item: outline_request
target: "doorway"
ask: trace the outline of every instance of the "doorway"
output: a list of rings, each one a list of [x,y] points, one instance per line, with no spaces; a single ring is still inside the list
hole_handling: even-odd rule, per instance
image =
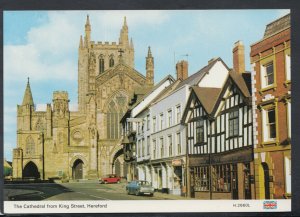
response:
[[[232,164],[232,199],[239,199],[238,194],[238,179],[237,164]]]
[[[82,160],[78,159],[74,162],[74,164],[72,168],[72,175],[73,179],[83,179],[83,164],[84,164]]]
[[[23,178],[31,178],[38,179],[40,178],[40,174],[36,165],[36,164],[31,161],[29,162],[28,162],[24,168],[23,173]]]
[[[245,163],[244,166],[244,191],[245,199],[251,199],[251,190],[250,175],[251,175],[250,172],[250,163]]]
[[[270,183],[269,169],[267,163],[262,163],[262,165],[264,172],[264,183],[265,195],[265,199],[270,199],[270,188],[269,181]]]
[[[162,189],[162,171],[160,168],[158,171],[158,189]]]

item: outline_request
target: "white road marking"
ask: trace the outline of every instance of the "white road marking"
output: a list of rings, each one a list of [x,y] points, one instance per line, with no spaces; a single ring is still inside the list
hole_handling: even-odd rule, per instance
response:
[[[96,198],[107,200],[111,200],[106,198],[105,198],[92,195],[88,195]]]
[[[78,192],[77,190],[77,193],[89,196],[94,197],[100,199],[109,200],[111,200],[103,197],[101,197],[97,196],[88,194],[83,192]]]

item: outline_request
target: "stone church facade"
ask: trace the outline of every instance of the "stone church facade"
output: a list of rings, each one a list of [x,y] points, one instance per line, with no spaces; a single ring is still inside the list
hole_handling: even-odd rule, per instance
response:
[[[48,104],[44,110],[37,110],[33,100],[29,80],[28,80],[22,104],[17,106],[17,147],[13,151],[13,178],[33,177],[43,179],[48,179],[52,177],[62,177],[72,179],[95,179],[109,173],[115,173],[124,177],[123,164],[124,160],[121,142],[121,130],[120,119],[127,110],[129,101],[135,92],[147,86],[153,86],[154,80],[154,63],[150,48],[146,60],[146,77],[134,69],[134,46],[132,40],[129,40],[126,16],[120,34],[119,43],[97,42],[91,41],[91,26],[88,16],[85,27],[85,36],[80,38],[79,47],[78,70],[78,111],[70,111],[68,93],[64,91],[53,91],[53,102]]]

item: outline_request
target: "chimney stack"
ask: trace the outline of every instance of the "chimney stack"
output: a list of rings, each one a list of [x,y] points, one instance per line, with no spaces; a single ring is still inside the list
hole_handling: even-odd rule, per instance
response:
[[[177,80],[179,79],[184,80],[188,77],[188,62],[184,60],[181,61],[176,64],[176,68]]]
[[[233,51],[233,68],[236,73],[241,73],[245,72],[245,61],[244,50],[244,46],[242,42],[243,41],[237,41],[236,43],[235,41],[234,47],[232,53]]]

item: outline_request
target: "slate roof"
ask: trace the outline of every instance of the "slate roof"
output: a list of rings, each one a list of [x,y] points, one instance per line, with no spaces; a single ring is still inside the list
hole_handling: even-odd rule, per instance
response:
[[[181,82],[180,84],[181,80],[176,80],[176,81],[167,87],[152,100],[152,103],[156,103],[157,102],[163,98],[169,95],[181,84]]]
[[[190,76],[186,79],[181,82],[176,89],[178,89],[186,84],[189,84],[190,86],[197,85],[199,83],[206,73],[210,72],[209,71],[217,61],[222,61],[225,66],[227,67],[226,65],[220,57],[217,57],[209,62],[208,65],[205,66],[195,73]]]
[[[248,73],[246,72],[242,74],[237,73],[232,70],[229,73],[229,75],[234,81],[237,85],[244,95],[246,97],[250,97],[251,95],[250,91],[249,90],[243,75],[244,74]]]
[[[213,110],[215,106],[220,94],[222,90],[222,88],[213,88],[205,87],[193,86],[192,89],[200,101],[202,105],[205,109],[208,114],[210,114]]]
[[[290,15],[291,14],[288,14],[284,16],[268,24],[267,24],[264,35],[264,38],[268,37],[291,26]]]
[[[164,83],[165,81],[169,79],[174,82],[175,80],[171,75],[167,75],[167,76],[154,86],[153,87],[149,87],[145,86],[146,87],[140,87],[135,90],[134,94],[139,95],[136,97],[138,97],[136,101],[131,107],[132,108],[139,104],[142,101],[154,91]]]
[[[225,84],[222,88],[212,88],[206,87],[192,86],[192,89],[203,106],[208,114],[212,113],[217,103],[221,93],[227,85],[226,86],[226,81]],[[244,78],[244,74],[249,73],[247,72],[241,74],[234,72],[236,71],[230,70],[229,73],[227,80],[232,79],[233,81],[241,91],[244,96],[247,97],[251,97],[251,94]]]

